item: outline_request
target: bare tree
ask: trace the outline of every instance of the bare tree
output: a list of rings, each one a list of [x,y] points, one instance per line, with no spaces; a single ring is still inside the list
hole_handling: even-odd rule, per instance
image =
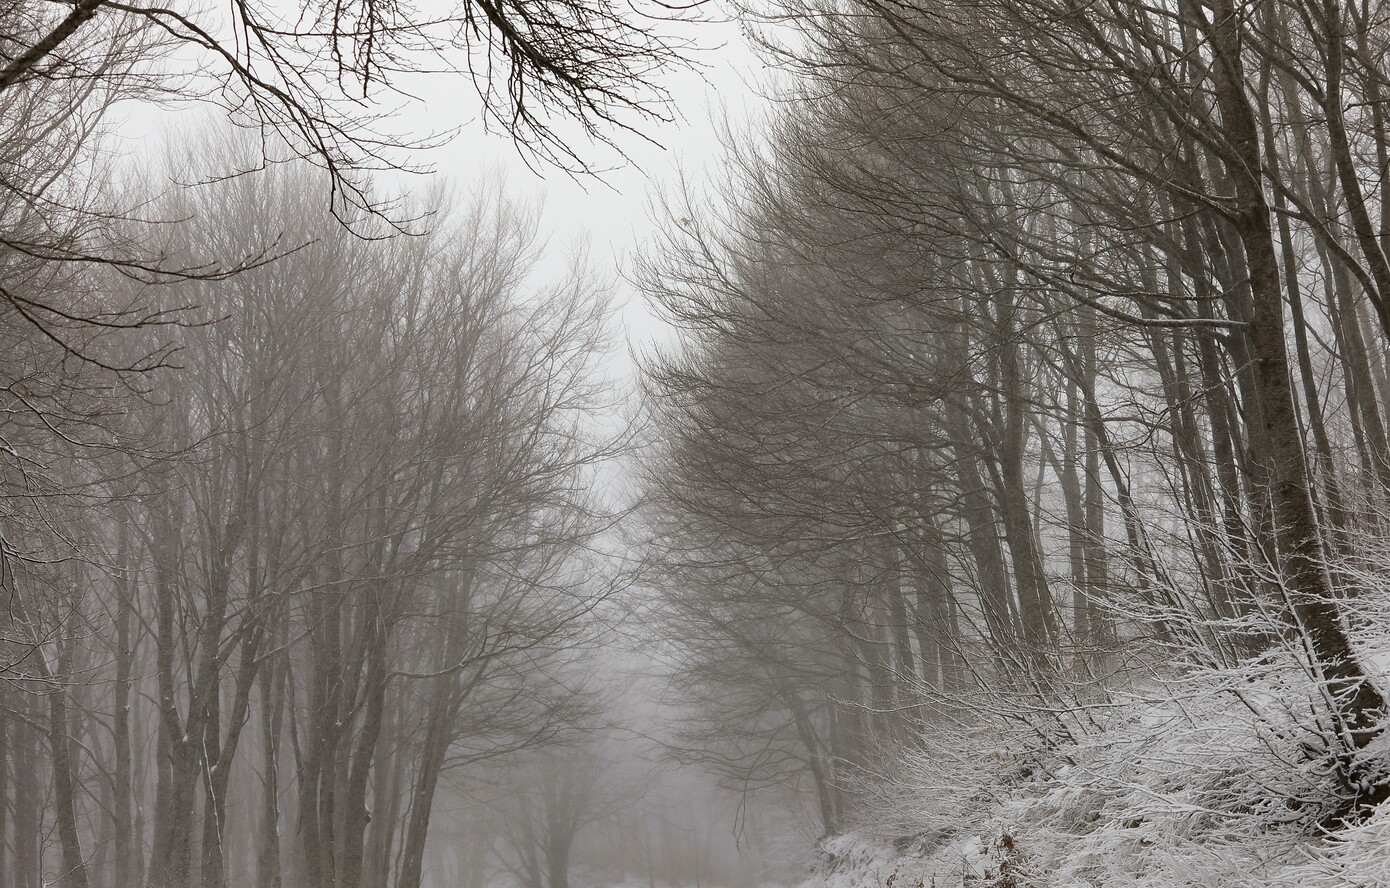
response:
[[[844,689],[817,693],[856,706],[882,736],[885,712],[913,711],[928,736],[996,692],[995,716],[1018,727],[1021,746],[1049,749],[1091,729],[1084,712],[1120,653],[1216,664],[1281,650],[1318,682],[1309,752],[1337,775],[1338,788],[1318,805],[1328,823],[1360,817],[1388,791],[1368,746],[1380,731],[1386,704],[1355,649],[1354,582],[1338,567],[1353,528],[1378,522],[1380,411],[1357,380],[1378,374],[1361,356],[1379,292],[1364,210],[1369,169],[1341,150],[1343,102],[1328,111],[1325,97],[1355,80],[1362,158],[1377,156],[1383,117],[1377,68],[1384,23],[1361,13],[1278,3],[1258,11],[1177,3],[1087,10],[1049,3],[864,4],[844,8],[782,4],[748,10],[795,27],[798,39],[768,49],[800,78],[791,108],[773,119],[767,151],[734,150],[715,216],[700,197],[678,205],[643,285],[689,335],[683,351],[655,358],[650,371],[663,452],[651,474],[653,545],[678,579],[671,603],[694,617],[675,633],[678,680],[704,692],[702,720],[710,738],[750,725],[746,748],[794,749],[768,693],[744,720],[727,703],[766,686],[718,666],[779,614],[801,614],[804,588],[839,585]],[[785,671],[824,646],[779,628],[745,647]],[[914,637],[907,590],[920,588],[932,629]],[[971,701],[946,691],[947,659],[933,637],[951,641],[950,664]]]
[[[588,370],[605,348],[606,289],[581,256],[551,280],[536,269],[543,254],[535,213],[484,192],[436,236],[361,242],[321,211],[312,175],[284,167],[186,192],[164,209],[188,219],[161,248],[181,261],[245,247],[295,226],[314,243],[281,259],[220,280],[195,278],[140,294],[156,306],[195,301],[226,320],[188,330],[178,367],[147,374],[141,399],[117,398],[106,423],[145,446],[135,449],[74,444],[27,468],[35,530],[9,543],[6,707],[33,721],[3,751],[9,768],[33,745],[31,771],[58,803],[10,826],[14,836],[53,835],[54,845],[15,843],[15,881],[27,886],[46,873],[73,885],[147,884],[152,886],[421,884],[439,787],[457,769],[542,744],[583,717],[588,705],[563,681],[563,666],[588,631],[594,608],[626,580],[598,564],[595,541],[614,521],[587,483],[617,445],[592,424],[591,413],[607,408]],[[64,407],[102,408],[97,387],[85,407],[71,386]],[[245,146],[208,150],[203,163],[221,163]],[[72,367],[96,375],[92,362],[74,359]]]

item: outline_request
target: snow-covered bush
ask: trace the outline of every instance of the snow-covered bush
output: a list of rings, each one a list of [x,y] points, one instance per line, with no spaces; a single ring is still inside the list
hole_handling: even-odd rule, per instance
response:
[[[1348,825],[1335,731],[1318,671],[1298,644],[1298,635],[1269,619],[1267,637],[1278,639],[1259,654],[1226,664],[1181,650],[1108,677],[1102,685],[1056,677],[1045,694],[982,688],[950,718],[935,718],[923,727],[919,742],[860,785],[859,833],[835,840],[833,862],[812,879],[816,888],[1018,888],[1271,886],[1275,888],[1337,888],[1390,885],[1390,810],[1379,810]],[[1390,575],[1378,558],[1343,568],[1342,576],[1355,580],[1362,594],[1343,603],[1363,662],[1381,687],[1390,686],[1390,614],[1377,578]],[[1361,753],[1364,772],[1384,774],[1390,748],[1383,736]]]

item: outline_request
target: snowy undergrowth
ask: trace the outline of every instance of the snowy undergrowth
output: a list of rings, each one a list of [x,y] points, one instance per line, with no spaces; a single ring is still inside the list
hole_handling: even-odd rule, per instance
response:
[[[1171,680],[1156,680],[1054,717],[1051,742],[1026,742],[1027,733],[1001,725],[942,731],[899,762],[892,775],[877,781],[875,798],[866,805],[860,832],[829,840],[808,888],[1005,888],[1089,886],[1335,888],[1390,885],[1390,811],[1381,811],[1361,824],[1329,834],[1322,827],[1336,803],[1336,783],[1320,741],[1325,734],[1314,685],[1295,657],[1286,656],[1227,670],[1191,670]]]

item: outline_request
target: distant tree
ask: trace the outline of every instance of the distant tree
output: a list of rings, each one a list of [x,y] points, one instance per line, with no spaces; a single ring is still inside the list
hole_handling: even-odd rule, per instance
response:
[[[622,746],[600,733],[576,739],[572,744],[537,751],[522,758],[503,779],[499,799],[494,803],[500,819],[493,849],[503,868],[515,879],[519,888],[568,888],[576,842],[582,832],[610,818],[640,799],[645,787],[640,774],[623,773],[635,763],[621,761]]]

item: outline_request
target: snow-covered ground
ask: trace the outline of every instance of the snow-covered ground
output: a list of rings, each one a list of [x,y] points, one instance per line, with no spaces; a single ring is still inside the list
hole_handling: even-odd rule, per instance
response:
[[[862,815],[859,831],[822,842],[822,859],[802,888],[1179,888],[1342,888],[1390,886],[1390,810],[1382,810],[1354,825],[1331,830],[1337,783],[1318,741],[1326,732],[1314,703],[1316,687],[1294,656],[1284,656],[1227,670],[1195,670],[1137,687],[1058,717],[1054,742],[1019,743],[1022,731],[993,746],[961,736],[953,747],[945,735],[902,759],[894,777]]]

